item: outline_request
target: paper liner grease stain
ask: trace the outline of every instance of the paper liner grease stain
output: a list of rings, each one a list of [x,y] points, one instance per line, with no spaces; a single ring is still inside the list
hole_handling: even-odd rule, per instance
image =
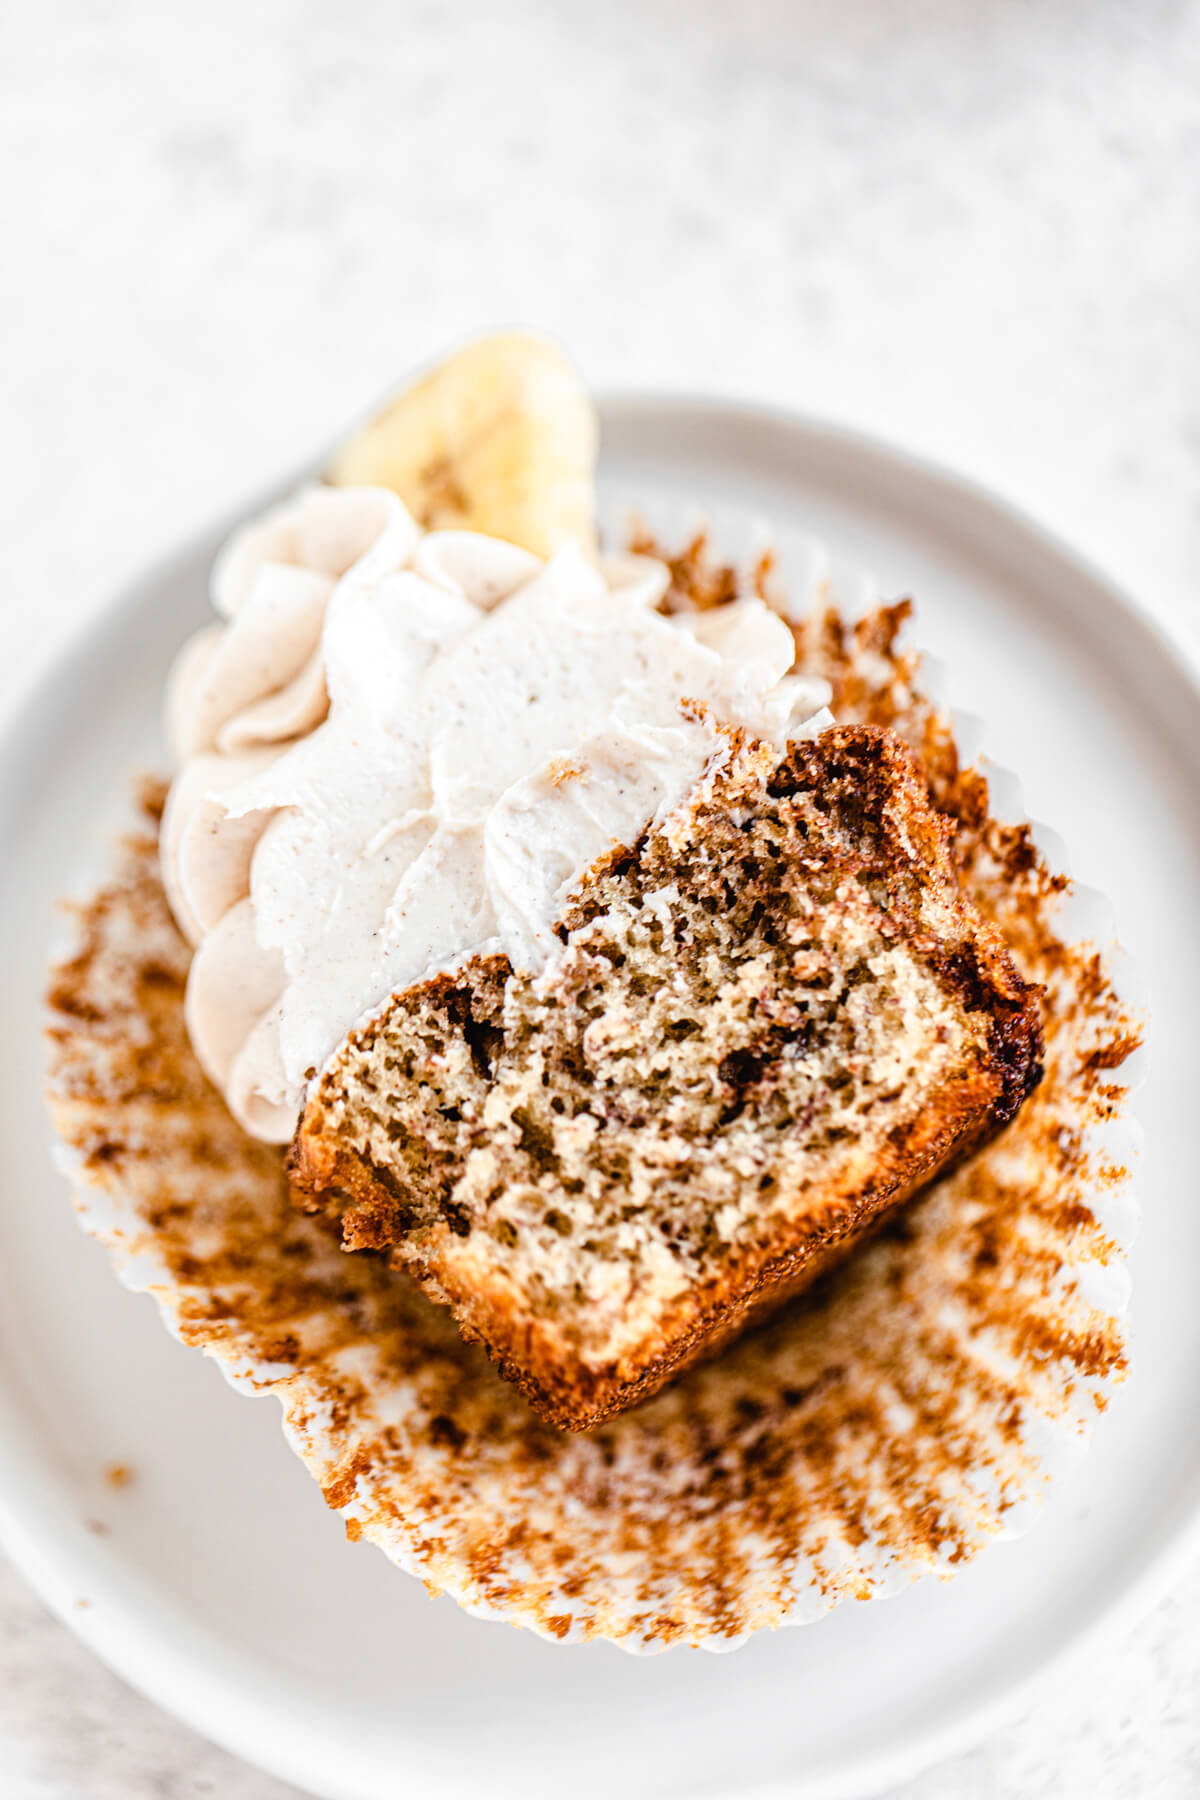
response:
[[[161,788],[146,791],[147,828],[126,841],[112,883],[78,911],[78,951],[54,973],[50,1099],[84,1226],[108,1245],[123,1281],[154,1294],[172,1331],[215,1357],[234,1384],[280,1397],[287,1435],[348,1530],[469,1610],[567,1641],[603,1637],[642,1652],[680,1643],[729,1649],[754,1630],[813,1619],[844,1599],[886,1595],[928,1570],[950,1573],[994,1537],[1019,1530],[1064,1451],[1078,1443],[1126,1369],[1124,1249],[1136,1218],[1128,1177],[1137,1131],[1121,1117],[1137,1024],[1114,993],[1100,949],[1068,931],[1066,886],[1039,862],[1028,829],[991,820],[982,778],[960,770],[948,719],[915,690],[916,660],[896,648],[905,608],[882,608],[853,624],[833,609],[796,628],[801,664],[831,679],[837,716],[892,725],[922,755],[936,802],[955,817],[961,876],[979,905],[1003,926],[1024,973],[1046,984],[1047,1079],[1011,1127],[800,1303],[652,1400],[585,1436],[545,1426],[439,1310],[371,1255],[350,1254],[288,1203],[281,1152],[248,1139],[202,1076],[186,1040],[182,1002],[189,955],[163,899],[154,843]],[[728,586],[697,553],[675,567],[675,605]]]

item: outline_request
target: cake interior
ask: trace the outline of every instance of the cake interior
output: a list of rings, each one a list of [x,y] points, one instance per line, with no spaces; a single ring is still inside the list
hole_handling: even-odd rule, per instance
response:
[[[798,1228],[818,1233],[888,1165],[931,1108],[960,1125],[996,1101],[1000,1084],[989,1049],[994,1017],[945,953],[965,932],[953,882],[935,877],[941,842],[898,848],[898,825],[876,785],[878,765],[849,752],[806,786],[786,760],[737,805],[728,794],[697,809],[683,832],[655,833],[590,876],[560,926],[561,948],[541,976],[515,975],[504,957],[482,958],[408,992],[339,1052],[335,1084],[322,1084],[319,1124],[372,1173],[366,1190],[330,1194],[348,1248],[387,1249],[458,1294],[473,1285],[538,1322],[584,1363],[608,1363],[644,1340],[676,1300],[729,1282],[731,1269]]]

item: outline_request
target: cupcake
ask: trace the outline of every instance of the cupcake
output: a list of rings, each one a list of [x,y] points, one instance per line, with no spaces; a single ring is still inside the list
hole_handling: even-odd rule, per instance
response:
[[[1070,932],[1067,883],[1041,863],[1027,825],[992,819],[984,778],[960,767],[947,716],[921,694],[918,658],[901,647],[903,607],[848,617],[833,592],[799,615],[762,562],[747,573],[721,564],[701,542],[599,555],[591,521],[591,407],[558,353],[523,338],[482,341],[397,400],[338,453],[330,477],[236,534],[213,568],[214,623],[181,650],[166,697],[173,778],[144,792],[147,827],[82,916],[78,952],[54,973],[51,1102],[82,1216],[176,1328],[247,1384],[280,1392],[289,1436],[348,1529],[465,1606],[563,1639],[606,1636],[632,1649],[727,1644],[960,1563],[1013,1523],[1124,1369],[1122,1245],[1129,1225],[1120,1068],[1138,1036],[1096,946]]]

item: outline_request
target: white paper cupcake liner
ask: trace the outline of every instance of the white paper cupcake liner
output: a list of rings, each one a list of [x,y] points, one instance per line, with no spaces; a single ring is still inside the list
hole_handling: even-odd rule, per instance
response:
[[[1128,1278],[1123,1257],[1137,1220],[1131,1182],[1139,1135],[1123,1111],[1128,1072],[1114,1066],[1135,1023],[1088,946],[1112,935],[1101,897],[1078,891],[1053,903],[1062,933],[1049,1023],[1047,1081],[1001,1138],[937,1186],[821,1289],[639,1408],[586,1435],[560,1434],[540,1421],[439,1310],[374,1258],[348,1255],[289,1203],[279,1152],[247,1139],[197,1070],[182,1024],[187,952],[164,905],[151,829],[125,846],[115,878],[80,914],[77,952],[55,975],[51,1103],[84,1226],[108,1245],[122,1281],[154,1294],[172,1331],[215,1357],[235,1386],[280,1397],[286,1434],[349,1531],[475,1614],[529,1627],[560,1642],[602,1637],[639,1652],[685,1643],[726,1650],[757,1629],[813,1620],[844,1600],[888,1596],[928,1570],[951,1574],[993,1538],[1024,1530],[1053,1473],[1078,1447],[1124,1373]],[[984,909],[1011,915],[1027,965],[1047,958],[1048,899],[1032,905],[1032,885],[986,873],[981,859],[971,879]],[[864,643],[846,659],[882,693],[907,691],[904,659]],[[806,562],[817,597],[829,565],[816,549]],[[929,712],[915,699],[898,723],[917,732]],[[870,603],[869,581],[855,585],[853,617]]]

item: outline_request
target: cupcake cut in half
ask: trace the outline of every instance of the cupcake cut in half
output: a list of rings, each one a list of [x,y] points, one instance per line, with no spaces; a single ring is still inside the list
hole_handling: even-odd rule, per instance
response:
[[[1039,859],[1027,825],[999,823],[898,636],[908,604],[844,610],[815,544],[787,594],[766,553],[747,571],[712,562],[702,533],[674,548],[638,531],[631,558],[596,554],[591,401],[558,352],[510,333],[460,351],[349,439],[313,488],[238,533],[213,570],[214,619],[180,653],[168,713],[176,776],[145,791],[146,832],[123,841],[107,883],[80,909],[75,952],[53,972],[49,1100],[82,1221],[183,1340],[216,1357],[239,1388],[280,1397],[289,1438],[347,1530],[468,1609],[564,1641],[603,1637],[639,1652],[682,1642],[714,1649],[962,1565],[993,1536],[1018,1533],[1059,1462],[1123,1377],[1135,1127],[1120,1116],[1139,1024],[1109,982],[1108,925]],[[708,1354],[854,1247],[857,1252],[767,1324]]]
[[[848,725],[779,750],[730,727],[693,793],[631,846],[602,857],[576,886],[555,923],[555,949],[538,973],[515,972],[505,955],[480,955],[396,994],[344,1042],[310,1091],[289,1156],[298,1201],[335,1219],[347,1249],[383,1252],[443,1305],[553,1424],[582,1430],[632,1405],[811,1283],[906,1200],[1010,1120],[1042,1075],[1038,991],[1019,977],[1001,937],[960,893],[947,849],[948,822],[934,810],[908,750],[888,731]]]

